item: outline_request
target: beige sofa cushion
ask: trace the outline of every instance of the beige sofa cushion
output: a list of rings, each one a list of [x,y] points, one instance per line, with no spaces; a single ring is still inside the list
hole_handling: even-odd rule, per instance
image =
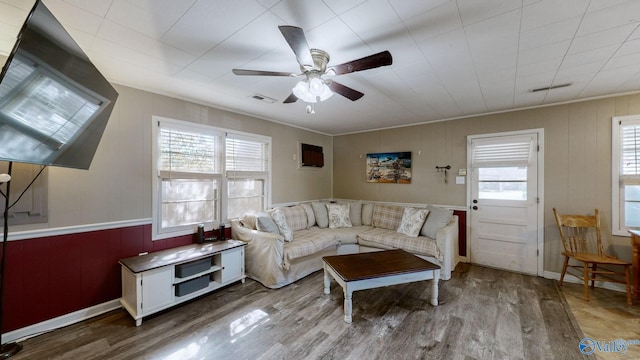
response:
[[[429,209],[429,214],[420,232],[421,235],[429,237],[435,239],[437,233],[440,229],[444,227],[452,220],[453,216],[453,211],[439,206],[428,205],[426,209]]]
[[[358,244],[358,234],[371,228],[370,226],[354,226],[349,228],[325,229],[320,230],[319,228],[315,228],[324,232],[328,232],[332,233],[335,237],[337,243],[344,244]]]
[[[321,228],[327,228],[329,224],[328,214],[326,206],[326,203],[322,202],[312,202],[311,204],[313,209],[317,225]]]
[[[438,248],[435,240],[423,236],[417,237],[413,237],[395,232],[395,231],[381,228],[373,228],[358,234],[360,245],[379,247],[389,249],[395,249],[399,248],[412,253],[422,255],[431,256],[435,258],[439,261],[443,261],[444,257]]]
[[[314,227],[308,230],[295,231],[295,241],[285,243],[284,250],[284,256],[283,267],[288,270],[289,264],[294,260],[309,255],[315,254],[328,247],[337,245],[336,237],[331,232]]]
[[[287,224],[292,231],[296,231],[300,230],[307,229],[309,225],[308,220],[307,213],[302,205],[294,205],[296,206],[285,207],[281,207],[276,209],[282,213]]]
[[[315,226],[316,222],[315,215],[312,207],[310,203],[304,203],[306,204],[301,204],[305,211],[307,216],[308,224],[307,228],[309,228],[313,226]]]
[[[337,203],[340,204],[349,204],[350,210],[350,221],[353,226],[358,226],[362,225],[362,207],[363,205],[361,200],[338,200]]]
[[[362,225],[370,226],[372,225],[372,221],[374,206],[374,204],[370,203],[366,203],[362,205]]]
[[[256,230],[271,233],[280,234],[279,228],[269,213],[265,212],[262,212],[256,215]]]
[[[386,204],[375,204],[373,212],[372,221],[372,226],[379,228],[387,229],[396,231],[401,221],[404,210],[403,206],[390,205]]]

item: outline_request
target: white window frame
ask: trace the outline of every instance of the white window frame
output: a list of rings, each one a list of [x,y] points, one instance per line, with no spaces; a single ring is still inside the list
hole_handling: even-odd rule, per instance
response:
[[[619,236],[630,236],[628,230],[638,228],[633,228],[627,227],[623,224],[625,216],[625,203],[623,187],[623,182],[636,182],[640,185],[640,175],[634,176],[623,176],[621,172],[621,133],[622,127],[626,124],[640,124],[640,115],[632,115],[628,116],[620,116],[612,118],[612,235]]]
[[[271,137],[242,132],[167,118],[153,115],[152,120],[152,240],[156,240],[192,234],[196,232],[196,223],[167,229],[160,229],[161,220],[161,197],[162,173],[158,169],[158,164],[160,157],[159,143],[160,123],[166,124],[170,127],[194,132],[205,133],[220,136],[216,151],[220,165],[220,173],[212,174],[184,174],[184,178],[210,178],[219,182],[216,209],[219,218],[204,222],[205,230],[208,231],[219,227],[221,223],[225,223],[229,220],[227,216],[228,199],[227,190],[227,179],[255,178],[264,180],[264,211],[271,206]],[[226,152],[225,145],[227,136],[234,137],[239,137],[268,143],[267,166],[267,172],[240,172],[226,173]],[[180,176],[180,172],[174,175]]]
[[[227,182],[230,180],[240,180],[245,179],[260,180],[264,180],[263,206],[263,210],[265,210],[270,206],[271,202],[270,196],[271,192],[271,167],[272,163],[271,158],[271,139],[270,137],[247,133],[234,131],[227,131],[224,146],[225,144],[225,156],[226,154],[226,138],[232,138],[243,139],[245,140],[259,142],[267,144],[266,162],[266,167],[265,171],[231,171],[225,168],[225,189],[227,189],[225,192],[224,204],[225,204],[223,212],[228,221],[228,214],[227,209],[229,197]]]

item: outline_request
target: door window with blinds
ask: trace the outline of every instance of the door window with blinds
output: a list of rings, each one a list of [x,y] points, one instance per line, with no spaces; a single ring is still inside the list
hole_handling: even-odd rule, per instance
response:
[[[527,200],[527,168],[534,144],[531,136],[514,136],[505,143],[503,139],[499,142],[489,140],[473,142],[472,165],[478,176],[478,199]]]
[[[612,223],[614,235],[629,235],[627,231],[631,229],[640,229],[640,115],[633,116],[613,117],[612,123]]]
[[[154,173],[158,176],[154,176],[153,217],[154,239],[193,233],[197,224],[204,223],[207,230],[217,227],[229,218],[238,217],[248,211],[260,211],[266,208],[268,192],[270,138],[250,134],[230,132],[224,129],[157,117],[154,117]]]

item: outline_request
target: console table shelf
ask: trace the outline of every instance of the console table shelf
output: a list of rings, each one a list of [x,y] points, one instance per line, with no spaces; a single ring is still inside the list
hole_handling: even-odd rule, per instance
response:
[[[120,259],[122,282],[122,294],[121,303],[136,321],[136,326],[141,325],[143,317],[176,305],[237,281],[245,282],[244,265],[244,247],[246,243],[236,240],[229,240],[212,243],[188,245],[124,259]]]

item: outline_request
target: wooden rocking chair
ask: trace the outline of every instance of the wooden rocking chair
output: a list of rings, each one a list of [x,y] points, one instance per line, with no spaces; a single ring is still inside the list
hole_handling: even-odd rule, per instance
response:
[[[584,299],[589,301],[589,281],[591,281],[591,288],[595,286],[596,281],[621,283],[626,285],[627,301],[628,306],[632,304],[631,296],[630,271],[632,264],[607,254],[604,250],[601,238],[599,210],[595,209],[594,215],[560,215],[554,207],[553,209],[556,221],[562,240],[565,258],[559,283],[562,287],[564,277],[568,269],[578,270],[578,274],[569,272],[570,274],[584,280]],[[622,266],[625,271],[615,271],[609,266]],[[581,265],[569,265],[570,258],[583,264]]]

